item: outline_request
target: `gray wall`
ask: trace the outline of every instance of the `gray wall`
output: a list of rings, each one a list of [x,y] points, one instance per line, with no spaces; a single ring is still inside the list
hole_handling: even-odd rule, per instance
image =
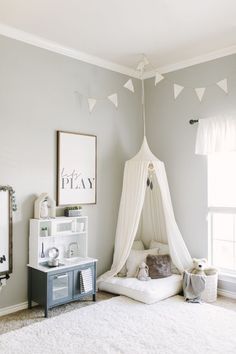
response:
[[[26,267],[28,259],[28,230],[29,220],[33,215],[33,205],[36,195],[46,191],[55,198],[56,190],[56,130],[62,130],[94,134],[98,137],[98,178],[97,205],[84,207],[84,214],[89,215],[89,255],[98,258],[98,274],[108,269],[111,263],[117,216],[122,184],[124,161],[136,153],[142,141],[142,129],[140,99],[140,83],[133,79],[136,91],[134,94],[122,87],[128,77],[87,64],[0,36],[0,184],[8,184],[13,186],[16,191],[18,210],[14,216],[14,234],[13,238],[14,252],[14,271],[10,279],[0,295],[0,308],[6,307],[26,301],[26,290],[27,286]],[[93,113],[89,115],[86,100],[74,92],[78,91],[96,97],[106,96],[119,90],[119,106],[117,110],[109,101],[98,103]]]
[[[153,79],[145,80],[147,127],[147,135],[151,149],[165,164],[176,218],[181,231],[192,256],[199,257],[207,257],[208,248],[207,231],[207,164],[206,157],[198,156],[194,153],[197,125],[191,126],[188,122],[190,118],[203,118],[220,114],[236,114],[236,55],[227,57],[183,69],[165,75],[166,80],[161,81],[155,88]],[[227,95],[215,85],[208,87],[200,104],[195,92],[189,88],[182,91],[176,101],[173,96],[173,83],[175,82],[183,86],[203,87],[225,78],[228,77],[229,94]]]

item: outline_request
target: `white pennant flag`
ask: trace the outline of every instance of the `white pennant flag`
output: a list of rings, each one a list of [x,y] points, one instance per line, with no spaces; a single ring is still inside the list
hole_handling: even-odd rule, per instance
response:
[[[118,107],[118,96],[115,92],[114,94],[111,94],[111,95],[107,97],[115,106],[116,107]]]
[[[183,86],[176,84],[174,84],[174,98],[176,99],[182,91],[184,88]]]
[[[122,86],[132,92],[134,92],[134,88],[133,84],[132,79],[130,79]]]
[[[164,79],[164,76],[162,75],[158,72],[156,72],[155,77],[155,86],[161,81]]]
[[[227,80],[226,78],[216,83],[225,93],[228,93],[228,89]]]
[[[92,112],[96,104],[97,100],[93,98],[88,98],[88,102],[89,110],[90,114]]]
[[[206,89],[207,88],[195,88],[195,91],[197,95],[200,102],[201,102]]]

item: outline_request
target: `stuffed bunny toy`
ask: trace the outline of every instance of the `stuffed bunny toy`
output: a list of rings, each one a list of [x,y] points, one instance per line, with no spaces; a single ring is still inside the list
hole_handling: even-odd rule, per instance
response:
[[[139,267],[138,271],[138,275],[137,276],[138,280],[143,281],[149,281],[151,278],[148,276],[149,268],[146,264],[145,262],[142,262]]]

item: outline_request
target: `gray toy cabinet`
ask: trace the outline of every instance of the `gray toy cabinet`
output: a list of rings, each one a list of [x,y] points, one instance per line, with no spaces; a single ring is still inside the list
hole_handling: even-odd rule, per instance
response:
[[[46,271],[28,266],[28,307],[32,308],[32,301],[44,306],[45,313],[45,317],[48,317],[48,310],[56,306],[64,304],[72,301],[79,300],[91,295],[93,301],[96,301],[96,260],[91,259],[87,263],[74,265],[67,267],[55,268],[54,270]],[[81,271],[89,268],[91,269],[92,279],[92,289],[86,291],[83,287],[81,279]]]

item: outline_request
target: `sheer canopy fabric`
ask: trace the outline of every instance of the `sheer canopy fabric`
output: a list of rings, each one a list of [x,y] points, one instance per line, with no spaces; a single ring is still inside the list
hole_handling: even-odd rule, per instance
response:
[[[221,152],[227,152],[236,151],[236,119],[229,117],[215,117],[211,118],[200,119],[198,123],[198,127],[195,151],[196,154],[205,155]]]
[[[169,244],[170,253],[172,261],[181,273],[186,269],[192,267],[192,259],[186,247],[175,220],[164,164],[155,157],[151,152],[147,143],[146,138],[144,138],[143,144],[138,154],[132,159],[126,162],[125,166],[122,192],[117,225],[113,263],[111,269],[100,277],[97,282],[106,280],[118,274],[124,265],[129,255],[138,230],[141,238],[147,247],[152,239],[161,242],[165,242]],[[153,191],[147,189],[147,179],[149,171],[149,165],[151,162],[153,166]]]

